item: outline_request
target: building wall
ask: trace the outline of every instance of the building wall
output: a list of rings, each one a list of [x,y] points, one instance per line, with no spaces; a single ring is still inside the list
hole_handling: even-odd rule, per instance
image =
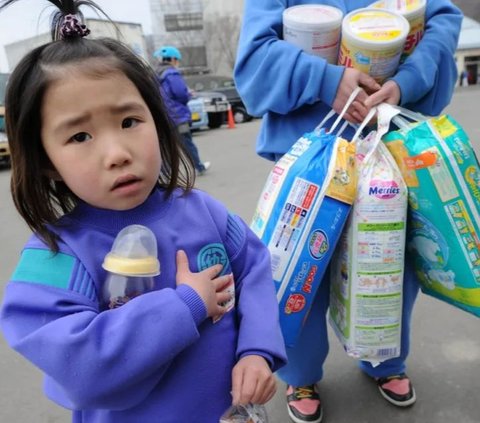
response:
[[[142,28],[141,24],[120,22],[116,22],[117,30],[113,24],[107,21],[96,19],[86,19],[86,25],[92,32],[91,37],[95,38],[110,37],[121,41],[128,45],[136,54],[145,59],[148,57],[147,50]],[[6,45],[5,50],[9,67],[11,70],[15,67],[21,59],[24,56],[31,50],[51,41],[50,33],[44,33],[37,36],[26,39]]]
[[[240,28],[241,16],[243,12],[243,0],[150,0],[152,27],[152,40],[153,50],[164,45],[173,45],[179,48],[183,54],[182,66],[186,72],[209,71],[225,75],[231,75],[238,37]],[[175,15],[196,17],[201,16],[201,24],[192,29],[180,28],[175,29],[167,27],[167,19]],[[197,20],[193,17],[190,22],[191,26],[196,26]]]
[[[97,38],[106,37],[110,37],[121,41],[127,45],[139,56],[147,60],[147,49],[142,26],[140,24],[124,22],[116,22],[115,25],[108,21],[97,19],[87,19],[86,21],[87,27],[91,30],[93,37]]]
[[[51,37],[49,33],[45,33],[40,35],[19,41],[9,44],[4,46],[8,64],[9,69],[14,69],[20,61],[27,53],[33,49],[51,41]]]

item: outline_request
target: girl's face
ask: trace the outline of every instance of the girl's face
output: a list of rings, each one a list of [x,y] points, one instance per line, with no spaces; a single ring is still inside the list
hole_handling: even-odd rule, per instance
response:
[[[122,72],[113,72],[100,76],[91,76],[80,71],[69,68],[51,83],[44,96],[41,110],[42,124],[41,139],[45,150],[54,168],[50,175],[54,180],[62,180],[79,198],[95,207],[116,210],[125,210],[133,208],[143,203],[151,192],[159,177],[161,162],[159,141],[154,121],[149,109],[134,84]]]

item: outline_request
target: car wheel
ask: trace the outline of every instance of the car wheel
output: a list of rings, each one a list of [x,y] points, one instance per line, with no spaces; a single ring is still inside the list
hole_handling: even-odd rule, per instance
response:
[[[240,107],[233,109],[233,115],[235,123],[240,124],[238,123],[243,123],[247,121],[249,116],[244,108]]]
[[[214,129],[219,128],[222,124],[224,120],[224,114],[222,113],[209,113],[208,116],[208,126],[210,129]]]

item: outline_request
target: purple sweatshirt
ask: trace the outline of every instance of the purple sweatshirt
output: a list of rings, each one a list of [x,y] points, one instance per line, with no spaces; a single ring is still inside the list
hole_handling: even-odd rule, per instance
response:
[[[241,220],[227,211],[219,202],[198,190],[182,196],[178,190],[168,199],[162,190],[155,190],[143,205],[128,211],[112,211],[81,204],[70,214],[61,219],[56,230],[60,237],[60,252],[54,256],[37,236],[32,236],[25,247],[16,269],[6,289],[0,320],[5,337],[10,345],[45,373],[45,393],[56,403],[73,410],[73,422],[106,423],[176,423],[180,422],[218,423],[220,416],[231,403],[231,371],[238,359],[248,354],[259,354],[266,358],[274,371],[285,363],[284,345],[278,323],[278,309],[271,273],[268,251]],[[101,265],[119,231],[129,224],[143,224],[156,233],[161,273],[155,280],[155,290],[135,298],[119,308],[106,311],[99,310],[99,297],[106,274]],[[235,283],[235,307],[215,324],[206,315],[205,305],[193,289],[183,284],[177,288],[175,255],[178,248],[187,251],[191,272],[197,272],[219,262],[224,265],[223,273],[233,272]]]

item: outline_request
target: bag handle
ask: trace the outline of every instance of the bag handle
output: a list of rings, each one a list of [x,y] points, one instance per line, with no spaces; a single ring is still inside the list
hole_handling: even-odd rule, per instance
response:
[[[409,129],[410,127],[410,121],[398,115],[392,118],[392,122],[400,129],[405,131]]]
[[[338,117],[337,118],[330,129],[329,133],[333,132],[338,125],[341,120],[342,120],[348,109],[362,89],[361,87],[357,86],[351,94]]]
[[[317,126],[314,130],[314,132],[319,132],[324,126],[328,120],[329,120],[336,114],[334,110],[333,109],[329,111],[329,112],[324,118]]]
[[[337,132],[337,137],[341,137],[341,136],[345,130],[350,124],[348,121],[345,121],[341,127]]]
[[[359,93],[361,89],[360,87],[356,87],[348,99],[343,109],[327,133],[331,133],[335,130],[339,123],[343,118],[346,112]],[[325,123],[333,117],[337,113],[332,109],[317,126],[314,130],[314,132],[318,132],[324,127]]]
[[[377,107],[373,107],[364,119],[358,128],[350,142],[353,143],[357,142],[360,136],[364,129],[374,116],[377,112]]]
[[[364,161],[367,161],[374,152],[381,141],[384,135],[388,132],[392,119],[401,112],[395,107],[393,107],[389,104],[385,103],[382,103],[375,107],[377,114],[377,128],[374,141],[368,152],[364,157]],[[369,121],[369,117],[368,114],[363,123],[362,124]],[[360,136],[361,131],[360,128],[356,135]],[[373,111],[373,107],[369,114]]]
[[[428,117],[418,112],[416,112],[412,111],[400,106],[396,105],[388,105],[398,110],[401,115],[415,122],[422,122],[428,119]]]

